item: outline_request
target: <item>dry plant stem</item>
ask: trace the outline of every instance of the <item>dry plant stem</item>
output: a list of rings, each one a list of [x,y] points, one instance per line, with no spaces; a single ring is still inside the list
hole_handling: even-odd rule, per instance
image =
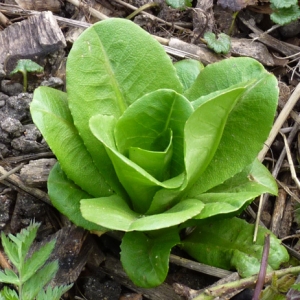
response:
[[[189,31],[190,33],[190,30],[187,30],[187,29],[174,24],[166,21],[155,16],[149,13],[142,11],[141,14],[142,14],[158,21],[167,25],[171,27],[173,27],[179,30],[184,31]],[[113,1],[135,11],[138,9],[138,8],[123,1],[119,0],[115,0]]]
[[[258,278],[255,289],[254,293],[253,300],[258,300],[259,298],[259,296],[263,288],[264,284],[267,267],[268,258],[269,254],[270,244],[270,236],[268,233],[265,238],[264,246],[263,251],[261,264],[260,269],[258,276]]]
[[[295,193],[291,191],[287,185],[282,182],[278,180],[276,180],[277,184],[281,186],[285,191],[288,195],[289,194],[292,199],[296,201],[300,204],[300,199]]]
[[[291,176],[294,181],[299,189],[300,189],[300,183],[297,177],[295,169],[292,158],[288,143],[285,135],[281,133],[281,134],[283,137],[286,150],[291,173]]]
[[[15,173],[19,170],[24,166],[24,164],[20,164],[20,165],[5,173],[4,175],[0,176],[0,182],[5,179],[9,177],[10,175]]]
[[[0,24],[1,24],[6,27],[7,26],[11,24],[10,20],[3,14],[0,12]]]
[[[79,0],[66,0],[70,3],[77,7],[82,7],[87,8],[90,13],[92,16],[97,18],[101,20],[108,19],[109,17],[104,14],[103,14],[97,10],[91,7]]]
[[[258,38],[257,39],[264,44],[274,49],[287,56],[289,56],[299,52],[300,48],[291,44],[279,41],[279,40],[267,34],[251,23],[251,20],[247,20],[242,17],[239,13],[239,18],[243,24],[253,31],[254,34],[250,34],[250,36],[254,36],[254,39]]]
[[[263,148],[259,154],[257,158],[261,161],[263,161],[265,156],[274,140],[291,111],[297,102],[300,96],[300,82],[295,89],[293,93],[284,107],[275,122],[273,126],[269,136]]]
[[[0,265],[2,269],[12,269],[7,259],[3,253],[2,252],[1,250],[0,252]]]
[[[18,190],[19,189],[26,192],[48,204],[52,206],[51,202],[47,194],[41,190],[36,188],[32,188],[24,185],[17,175],[13,174],[9,176],[7,176],[7,171],[1,166],[0,167],[0,173],[8,177],[5,179],[0,182],[7,186]]]
[[[260,222],[260,217],[262,212],[263,206],[262,208],[263,200],[263,195],[260,196],[260,197],[258,210],[256,218],[254,233],[253,240],[254,244],[256,242],[258,231],[259,224]]]
[[[128,16],[125,18],[130,20],[131,19],[141,12],[147,9],[153,7],[155,7],[160,6],[158,4],[154,2],[149,2],[151,3],[146,3],[146,4],[140,7]]]
[[[243,289],[248,288],[254,286],[257,280],[257,275],[255,275],[250,277],[242,279],[232,282],[205,289],[204,293],[193,299],[196,300],[212,300],[218,298],[216,297],[221,297],[218,299],[224,299],[224,296],[231,292],[232,290],[239,289]],[[298,267],[293,267],[276,271],[270,272],[266,274],[264,283],[266,284],[267,283],[271,281],[272,277],[274,274],[279,278],[289,274],[298,275],[300,272],[300,266],[296,266]]]
[[[170,257],[170,263],[185,267],[185,268],[189,269],[206,274],[220,278],[223,278],[231,274],[232,274],[232,272],[218,268],[209,266],[207,265],[192,261],[178,256],[171,254]]]

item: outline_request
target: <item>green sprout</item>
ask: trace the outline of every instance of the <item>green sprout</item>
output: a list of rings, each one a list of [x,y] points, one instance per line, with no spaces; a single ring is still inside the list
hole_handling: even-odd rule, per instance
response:
[[[20,59],[17,64],[15,68],[10,74],[11,75],[21,72],[23,75],[23,92],[26,92],[27,90],[27,73],[29,72],[33,72],[40,73],[44,71],[43,67],[29,59]]]
[[[40,224],[33,222],[26,228],[21,230],[21,232],[14,236],[10,234],[7,237],[2,231],[1,236],[2,245],[7,256],[17,271],[6,269],[4,271],[0,271],[0,282],[12,285],[14,288],[6,286],[0,291],[0,300],[59,300],[64,293],[71,288],[72,285],[68,285],[53,287],[48,284],[54,277],[59,268],[58,261],[47,262],[48,259],[55,246],[55,240],[50,241],[42,246],[31,255],[28,255],[29,250],[36,236]]]

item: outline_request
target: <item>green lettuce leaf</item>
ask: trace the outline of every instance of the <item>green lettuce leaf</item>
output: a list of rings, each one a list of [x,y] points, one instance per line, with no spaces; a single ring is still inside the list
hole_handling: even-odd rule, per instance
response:
[[[200,262],[225,269],[229,270],[236,269],[242,277],[247,277],[258,273],[260,267],[265,235],[270,233],[270,250],[268,260],[268,270],[271,271],[279,268],[281,264],[289,260],[289,256],[287,250],[282,246],[280,241],[268,230],[262,227],[259,228],[257,242],[253,244],[253,238],[254,226],[241,219],[235,218],[216,221],[204,222],[195,229],[181,244],[184,250]]]

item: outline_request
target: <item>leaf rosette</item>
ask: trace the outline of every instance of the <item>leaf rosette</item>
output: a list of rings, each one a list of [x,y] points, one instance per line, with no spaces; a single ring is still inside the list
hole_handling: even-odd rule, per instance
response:
[[[167,257],[170,249],[180,241],[178,230],[197,220],[220,215],[228,216],[237,214],[257,196],[266,192],[277,194],[276,184],[266,168],[255,159],[271,129],[277,103],[278,91],[276,78],[266,71],[261,64],[251,58],[232,58],[203,68],[198,62],[190,60],[180,62],[175,68],[159,43],[137,26],[129,21],[120,19],[109,19],[95,24],[85,31],[74,44],[67,61],[67,93],[42,86],[35,91],[31,109],[32,118],[59,161],[49,174],[48,191],[54,206],[76,224],[90,230],[105,231],[109,229],[126,231],[122,245],[122,262],[127,272],[136,284],[147,287],[161,283],[167,272],[167,263],[161,268],[156,268],[152,261],[154,253],[163,253],[163,257]],[[155,269],[148,277],[138,276],[130,261],[132,257],[131,251],[139,250],[139,243],[149,250],[149,261],[144,264]],[[157,243],[163,243],[159,232],[171,231],[170,238],[157,249]]]

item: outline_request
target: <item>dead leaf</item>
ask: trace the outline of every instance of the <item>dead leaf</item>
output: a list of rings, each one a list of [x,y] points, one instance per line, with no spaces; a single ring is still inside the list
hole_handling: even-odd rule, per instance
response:
[[[227,8],[233,11],[238,11],[250,5],[255,5],[257,4],[257,0],[218,0],[218,5],[222,6],[224,9]]]

